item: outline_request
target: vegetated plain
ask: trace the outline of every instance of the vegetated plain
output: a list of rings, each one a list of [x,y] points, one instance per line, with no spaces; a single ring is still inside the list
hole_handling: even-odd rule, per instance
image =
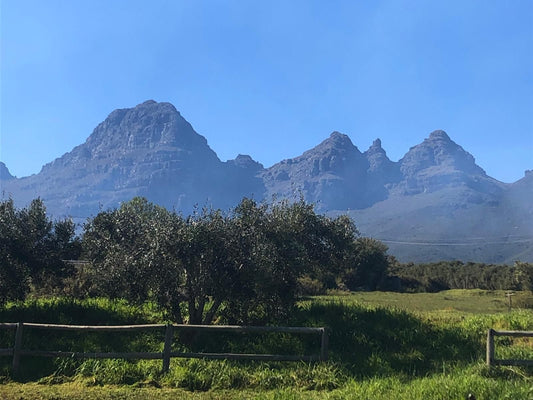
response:
[[[161,374],[161,361],[90,360],[23,358],[21,374],[17,379],[12,379],[9,356],[0,358],[0,397],[7,399],[135,399],[139,398],[246,399],[250,398],[267,399],[464,399],[471,393],[478,399],[533,399],[533,369],[524,367],[495,367],[488,369],[484,364],[486,333],[488,329],[533,330],[533,313],[531,309],[520,309],[532,296],[532,292],[517,292],[513,299],[514,308],[510,313],[504,291],[450,290],[436,293],[342,292],[309,298],[300,302],[289,324],[297,326],[327,326],[330,330],[330,361],[323,363],[280,363],[192,360],[172,359],[170,373]],[[165,314],[152,304],[135,307],[124,301],[103,299],[74,300],[58,297],[46,299],[29,299],[23,302],[9,302],[0,309],[0,321],[19,321],[82,324],[162,323],[167,321]],[[23,348],[59,350],[113,351],[161,351],[163,341],[160,333],[123,334],[38,332],[27,330]],[[308,354],[319,351],[318,339],[284,334],[244,335],[218,334],[184,339],[186,346],[177,339],[174,348],[201,351],[218,351]],[[501,337],[496,340],[496,358],[533,359],[533,342],[529,339],[513,339]],[[13,332],[2,331],[0,348],[12,347]]]

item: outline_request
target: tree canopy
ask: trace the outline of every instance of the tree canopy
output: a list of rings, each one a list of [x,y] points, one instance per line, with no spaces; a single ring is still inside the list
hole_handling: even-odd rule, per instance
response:
[[[261,203],[245,198],[229,212],[208,208],[198,209],[187,217],[137,197],[113,209],[102,211],[84,223],[82,237],[77,237],[75,224],[69,219],[52,221],[48,218],[42,199],[35,199],[27,208],[17,209],[11,199],[0,203],[0,301],[23,299],[30,290],[38,294],[64,294],[77,297],[100,296],[125,299],[138,303],[153,301],[168,312],[169,318],[178,323],[207,324],[218,322],[245,324],[279,321],[287,317],[301,294],[333,288],[340,283],[351,289],[374,289],[383,281],[388,263],[385,246],[372,239],[361,238],[352,220],[346,216],[332,218],[316,213],[312,205],[304,201]],[[73,265],[64,261],[81,258],[87,262]]]
[[[85,255],[94,267],[97,290],[104,295],[125,297],[136,302],[152,298],[170,311],[173,319],[180,322],[209,324],[219,317],[234,323],[262,322],[281,317],[289,311],[296,301],[298,280],[301,276],[323,270],[340,271],[354,248],[357,230],[348,217],[329,218],[315,213],[313,206],[304,202],[261,204],[246,198],[234,209],[228,213],[205,208],[185,217],[152,204],[142,198],[136,198],[117,209],[102,212],[86,224],[83,244]],[[179,305],[187,304],[185,313]]]
[[[80,245],[75,235],[75,224],[69,219],[51,221],[46,214],[46,209],[41,199],[34,199],[28,207],[20,209],[16,208],[12,199],[0,201],[0,301],[23,299],[31,288],[37,291],[58,288],[61,284],[61,280],[69,274],[71,267],[62,260],[78,258],[80,251]]]

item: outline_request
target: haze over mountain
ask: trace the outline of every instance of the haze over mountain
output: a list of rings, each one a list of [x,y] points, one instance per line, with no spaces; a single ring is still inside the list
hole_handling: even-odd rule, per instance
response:
[[[528,172],[524,178],[512,184],[505,184],[490,177],[475,162],[474,157],[457,144],[443,131],[434,131],[420,144],[412,147],[399,162],[390,161],[378,138],[366,152],[361,152],[346,135],[334,131],[326,140],[295,158],[284,160],[267,169],[247,155],[239,155],[233,160],[222,162],[203,137],[199,135],[171,104],[147,101],[133,108],[115,110],[97,127],[85,142],[42,168],[38,174],[18,179],[13,177],[4,164],[0,162],[0,180],[3,196],[12,196],[20,206],[39,195],[53,216],[71,216],[80,221],[102,209],[113,207],[136,196],[144,196],[156,203],[187,213],[197,204],[201,206],[208,204],[224,209],[234,206],[244,196],[251,196],[258,200],[276,198],[297,198],[301,195],[317,205],[319,211],[335,214],[347,212],[353,217],[362,234],[383,240],[389,245],[391,253],[403,261],[426,261],[446,259],[457,259],[488,262],[533,261],[533,173]]]

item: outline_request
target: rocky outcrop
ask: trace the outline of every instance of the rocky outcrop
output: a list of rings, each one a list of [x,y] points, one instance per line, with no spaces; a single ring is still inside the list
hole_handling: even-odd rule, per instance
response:
[[[11,175],[11,174],[8,169],[4,163],[0,161],[0,181],[6,181],[10,180],[15,179],[15,177]]]
[[[377,138],[364,154],[368,161],[369,165],[367,172],[369,181],[372,183],[372,187],[374,194],[373,198],[375,203],[388,197],[389,191],[393,184],[397,184],[402,179],[402,175],[399,163],[391,161],[387,156],[385,151],[381,146],[381,140]]]
[[[347,136],[338,132],[333,132],[330,137],[312,149],[295,158],[286,160],[274,165],[265,171],[262,175],[269,196],[294,198],[303,195],[308,201],[316,203],[319,209],[324,210],[358,208],[362,208],[372,203],[372,197],[370,192],[367,171],[369,167],[369,162]]]

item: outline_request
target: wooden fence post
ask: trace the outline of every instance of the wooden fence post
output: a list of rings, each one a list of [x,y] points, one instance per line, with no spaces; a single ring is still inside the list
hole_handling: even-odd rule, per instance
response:
[[[489,329],[487,335],[486,359],[486,363],[488,367],[491,367],[494,361],[494,331],[493,329]]]
[[[173,325],[171,324],[167,324],[166,327],[165,335],[165,339],[163,353],[163,358],[162,373],[165,373],[169,371],[171,351],[171,348],[173,336]]]
[[[17,325],[15,337],[15,341],[13,351],[13,364],[12,366],[13,370],[13,374],[17,376],[18,372],[20,364],[20,353],[22,341],[23,325],[25,324],[21,322],[18,322]]]
[[[329,341],[327,329],[326,327],[322,328],[321,343],[320,361],[327,361],[328,357],[328,343]]]

